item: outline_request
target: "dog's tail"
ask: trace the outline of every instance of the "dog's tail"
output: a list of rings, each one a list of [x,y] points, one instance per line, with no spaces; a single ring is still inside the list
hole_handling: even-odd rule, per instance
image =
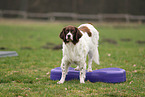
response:
[[[93,60],[96,64],[100,65],[99,59],[99,55],[98,48],[97,46],[93,53]]]

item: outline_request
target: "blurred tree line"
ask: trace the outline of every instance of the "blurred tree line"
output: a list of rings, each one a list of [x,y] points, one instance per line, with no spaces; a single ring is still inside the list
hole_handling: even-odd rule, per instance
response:
[[[145,0],[0,0],[0,10],[20,10],[28,12],[44,13],[55,12],[70,12],[84,14],[91,14],[108,13],[122,13],[126,14],[141,15],[145,15]]]

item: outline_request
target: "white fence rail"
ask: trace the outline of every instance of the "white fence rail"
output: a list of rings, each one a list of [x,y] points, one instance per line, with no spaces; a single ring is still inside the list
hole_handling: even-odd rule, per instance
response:
[[[5,17],[5,15],[15,15],[20,16],[25,19],[30,18],[46,18],[51,20],[49,21],[55,21],[57,17],[58,18],[63,18],[65,21],[65,18],[71,18],[73,20],[97,20],[101,22],[107,20],[105,19],[111,20],[115,20],[113,19],[119,20],[123,20],[127,22],[134,21],[132,20],[138,21],[140,22],[145,21],[145,16],[132,15],[128,14],[84,14],[68,13],[60,12],[44,13],[32,13],[23,11],[9,10],[0,10],[0,17]]]

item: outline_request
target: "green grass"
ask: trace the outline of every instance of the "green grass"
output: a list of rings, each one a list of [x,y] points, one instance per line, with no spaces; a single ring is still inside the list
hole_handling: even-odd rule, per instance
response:
[[[77,26],[81,24],[80,22],[74,23],[62,22],[54,22],[56,23],[48,22],[25,21],[19,20],[0,20],[0,48],[6,48],[1,51],[16,51],[20,55],[16,57],[8,57],[0,58],[0,97],[15,97],[20,96],[37,97],[41,97],[62,96],[60,97],[68,96],[72,97],[72,96],[76,97],[80,96],[87,97],[115,97],[119,96],[126,97],[137,96],[141,97],[145,96],[144,92],[145,90],[145,45],[143,42],[145,40],[145,24],[114,24],[116,23],[110,24],[100,24],[94,23],[95,27],[97,28],[100,33],[100,46],[99,44],[100,61],[101,65],[97,65],[93,62],[93,70],[98,69],[112,67],[122,68],[126,70],[126,82],[113,84],[109,83],[104,83],[100,82],[92,83],[88,81],[84,84],[80,84],[78,80],[67,81],[63,84],[59,85],[58,86],[57,81],[50,80],[50,73],[51,69],[55,68],[60,66],[62,55],[62,51],[60,50],[46,49],[42,46],[47,46],[51,43],[58,45],[62,43],[61,39],[59,39],[59,34],[63,27],[70,24]],[[129,39],[129,41],[122,41],[122,39]],[[108,39],[115,42],[111,43]],[[137,43],[137,41],[142,41],[141,43]],[[112,56],[108,56],[109,53]],[[72,66],[75,67],[75,65]]]

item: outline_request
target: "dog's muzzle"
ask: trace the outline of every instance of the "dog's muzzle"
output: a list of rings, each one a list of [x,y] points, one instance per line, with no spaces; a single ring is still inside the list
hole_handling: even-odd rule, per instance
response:
[[[69,32],[66,36],[66,40],[71,41],[73,40],[73,35]]]

